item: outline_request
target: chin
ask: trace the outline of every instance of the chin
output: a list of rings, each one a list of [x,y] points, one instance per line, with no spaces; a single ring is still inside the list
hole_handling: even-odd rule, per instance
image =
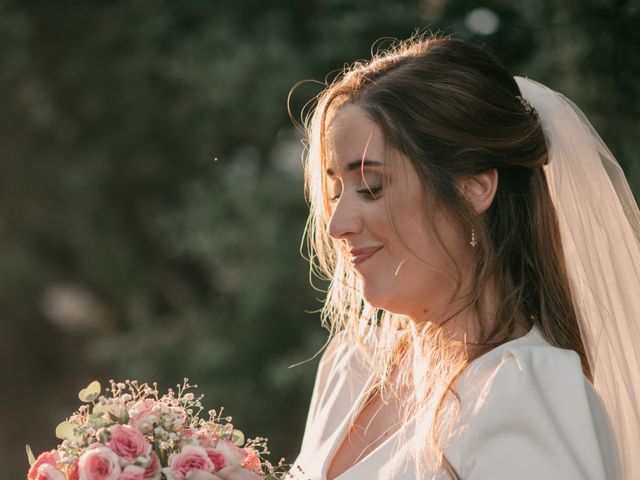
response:
[[[382,299],[380,295],[380,291],[377,289],[369,282],[364,281],[362,287],[363,289],[362,294],[365,300],[371,305],[377,308],[385,308],[381,303]]]
[[[376,308],[382,309],[393,314],[410,315],[410,311],[407,307],[409,303],[408,303],[406,298],[401,298],[401,292],[395,292],[387,287],[379,286],[367,285],[365,282],[363,290],[363,296],[369,304]]]
[[[363,287],[363,296],[368,303],[374,307],[395,313],[393,309],[393,297],[388,288],[382,288],[382,286],[373,284],[370,282],[364,282]]]

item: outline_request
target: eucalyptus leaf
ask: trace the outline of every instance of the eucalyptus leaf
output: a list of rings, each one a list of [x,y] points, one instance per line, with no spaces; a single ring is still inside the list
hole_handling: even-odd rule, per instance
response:
[[[36,458],[33,453],[31,448],[27,443],[26,447],[26,451],[28,459],[29,464],[30,466],[34,464],[36,460]]]
[[[108,407],[105,405],[103,405],[98,404],[93,407],[92,414],[97,415],[102,415],[104,416],[108,411]]]
[[[93,381],[85,388],[80,391],[78,395],[79,398],[82,402],[89,403],[93,402],[99,396],[101,392],[101,384],[97,381]]]
[[[108,421],[108,420],[102,411],[98,413],[95,412],[90,414],[89,413],[88,418],[89,422],[99,423],[102,422]]]
[[[95,414],[97,413],[93,413],[88,416],[87,425],[97,429],[98,428],[108,425],[112,422],[101,413]]]
[[[72,423],[67,421],[63,421],[56,427],[55,434],[58,439],[65,440],[74,440],[76,436],[74,429],[77,427]]]
[[[234,429],[232,433],[232,437],[231,439],[234,444],[241,447],[244,445],[245,441],[245,437],[242,431],[235,429]]]

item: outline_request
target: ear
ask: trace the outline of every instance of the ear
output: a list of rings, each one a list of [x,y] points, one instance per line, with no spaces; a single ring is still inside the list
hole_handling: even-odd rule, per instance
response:
[[[458,188],[478,215],[486,211],[492,203],[497,189],[498,181],[498,173],[496,168],[493,168],[469,177],[465,177],[456,181]]]

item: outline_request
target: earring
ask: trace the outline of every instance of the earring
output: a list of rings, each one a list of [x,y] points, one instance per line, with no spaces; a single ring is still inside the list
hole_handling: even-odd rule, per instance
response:
[[[475,238],[475,232],[473,228],[471,230],[471,241],[469,242],[471,246],[475,248],[475,247],[477,244],[477,242]],[[469,213],[473,216],[475,213],[473,209],[469,206],[468,209],[469,209]],[[466,197],[466,189],[463,188],[463,193]]]

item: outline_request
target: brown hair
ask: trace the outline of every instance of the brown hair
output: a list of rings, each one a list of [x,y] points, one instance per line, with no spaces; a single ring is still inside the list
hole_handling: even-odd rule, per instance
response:
[[[431,382],[419,391],[434,392],[437,381],[445,385],[444,393],[432,404],[437,419],[449,390],[457,397],[452,385],[468,364],[490,350],[514,338],[518,319],[526,319],[529,328],[535,323],[550,344],[578,352],[586,378],[593,379],[581,339],[570,290],[555,210],[548,189],[543,166],[548,162],[543,130],[537,118],[517,98],[521,93],[513,77],[488,50],[454,38],[416,35],[374,55],[371,60],[347,67],[320,93],[312,113],[305,119],[308,145],[305,155],[305,192],[311,208],[306,233],[312,274],[331,281],[322,312],[322,322],[333,334],[340,329],[362,346],[379,381],[372,386],[383,391],[392,364],[399,361],[400,343],[429,363],[430,378],[411,377],[416,389],[421,382]],[[381,129],[388,144],[409,159],[422,180],[428,200],[424,213],[432,220],[436,209],[444,209],[469,232],[473,227],[478,244],[475,250],[472,290],[460,292],[461,281],[451,298],[464,298],[464,307],[471,307],[478,314],[480,341],[471,355],[454,355],[442,339],[440,329],[433,325],[411,326],[408,318],[371,307],[362,296],[357,276],[345,258],[345,253],[326,233],[330,212],[325,175],[327,125],[337,110],[347,103],[359,106]],[[470,214],[470,205],[455,187],[455,180],[495,168],[498,173],[498,186],[492,205],[481,215]],[[500,305],[494,319],[483,318],[485,291],[491,279]],[[388,341],[398,329],[413,332],[394,343]],[[443,465],[454,479],[460,476],[442,454]],[[420,408],[420,399],[409,411],[415,414]],[[435,422],[430,434],[436,444]],[[449,252],[439,235],[435,232],[444,250]]]

